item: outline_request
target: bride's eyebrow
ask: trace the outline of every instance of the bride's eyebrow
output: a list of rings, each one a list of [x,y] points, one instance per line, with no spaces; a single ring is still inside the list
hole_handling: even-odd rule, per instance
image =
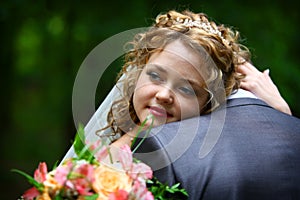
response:
[[[205,85],[205,83],[202,83],[202,81],[189,77],[185,78],[181,78],[180,81],[185,82],[187,82],[191,85],[195,87],[198,87],[203,88]]]
[[[160,71],[164,73],[167,73],[167,70],[163,69],[165,68],[161,66],[156,64],[148,64],[148,67],[152,68],[153,67]]]
[[[203,88],[204,86],[204,84],[199,82],[199,81],[192,79],[181,79],[181,81],[186,82],[188,82],[191,86],[199,88]]]

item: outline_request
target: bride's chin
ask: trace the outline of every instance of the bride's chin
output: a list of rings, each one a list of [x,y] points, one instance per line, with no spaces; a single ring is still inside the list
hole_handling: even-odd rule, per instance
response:
[[[143,127],[143,130],[145,130],[151,127],[152,125],[152,127],[156,127],[170,122],[174,120],[168,118],[162,117],[155,117],[155,115],[152,119],[151,116],[145,123]],[[141,123],[139,126],[140,126],[143,124]]]

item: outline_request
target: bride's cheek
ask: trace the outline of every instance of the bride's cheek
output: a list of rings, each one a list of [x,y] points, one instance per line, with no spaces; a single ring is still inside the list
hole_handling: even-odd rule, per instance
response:
[[[200,114],[200,109],[199,105],[189,104],[185,105],[187,106],[182,106],[180,110],[181,112],[181,119],[184,119],[196,116]]]

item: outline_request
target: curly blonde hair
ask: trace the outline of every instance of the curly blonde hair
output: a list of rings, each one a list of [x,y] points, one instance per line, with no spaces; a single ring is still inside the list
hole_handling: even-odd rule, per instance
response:
[[[202,13],[197,13],[187,10],[180,12],[172,10],[168,12],[157,16],[153,25],[145,32],[136,34],[133,40],[128,43],[130,49],[125,56],[125,63],[122,69],[119,73],[118,78],[125,74],[125,78],[123,79],[122,98],[115,100],[111,107],[107,117],[108,126],[103,129],[111,127],[114,134],[118,133],[122,135],[132,128],[132,127],[140,122],[134,110],[132,98],[136,83],[142,70],[152,54],[163,49],[168,44],[178,39],[182,40],[188,45],[202,54],[204,49],[207,55],[204,54],[205,66],[207,66],[204,72],[208,78],[206,81],[207,88],[212,96],[211,101],[203,112],[208,114],[226,100],[226,97],[239,87],[241,76],[236,71],[236,67],[246,61],[249,61],[251,54],[247,47],[241,44],[239,32],[223,25],[218,25],[214,22],[209,20],[206,14]],[[220,94],[220,88],[225,88]]]

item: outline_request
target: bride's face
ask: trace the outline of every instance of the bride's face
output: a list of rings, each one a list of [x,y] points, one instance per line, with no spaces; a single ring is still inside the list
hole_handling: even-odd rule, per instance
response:
[[[136,85],[136,86],[133,96],[133,102],[134,108],[138,117],[141,122],[145,120],[148,115],[151,114],[155,117],[154,126],[176,121],[199,115],[201,109],[208,99],[208,94],[204,88],[205,87],[205,83],[199,71],[201,58],[196,53],[179,41],[175,41],[166,46],[163,51],[155,53],[151,56],[147,64],[141,73]]]

